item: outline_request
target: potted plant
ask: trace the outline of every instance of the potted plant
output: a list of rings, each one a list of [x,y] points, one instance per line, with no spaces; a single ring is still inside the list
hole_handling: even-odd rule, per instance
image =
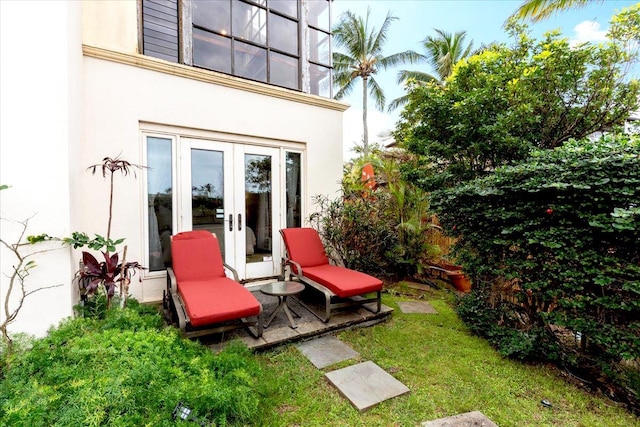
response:
[[[471,291],[471,281],[465,274],[462,267],[445,261],[441,261],[436,265],[430,265],[431,270],[437,273],[442,279],[446,280],[454,286],[458,291],[467,293]]]
[[[458,291],[462,292],[467,293],[471,291],[471,283],[469,279],[462,270],[462,267],[458,266],[453,266],[458,268],[457,269],[448,271],[447,276],[450,282]]]

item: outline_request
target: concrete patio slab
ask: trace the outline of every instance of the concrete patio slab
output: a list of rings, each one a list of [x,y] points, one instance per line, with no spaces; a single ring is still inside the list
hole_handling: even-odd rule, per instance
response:
[[[410,392],[408,388],[373,362],[369,361],[326,373],[325,375],[330,382],[336,387],[341,394],[345,397],[361,412],[366,410],[388,399]]]
[[[302,343],[297,345],[298,350],[308,358],[315,367],[321,369],[334,364],[357,357],[360,354],[335,337],[327,336]]]
[[[252,338],[245,329],[240,329],[221,334],[216,334],[199,338],[200,342],[215,351],[221,351],[230,340],[241,339],[253,350],[261,350],[288,343],[307,340],[345,329],[360,327],[368,327],[387,320],[392,316],[393,309],[383,304],[379,313],[373,313],[362,308],[354,308],[336,311],[328,323],[323,323],[314,315],[296,301],[294,297],[289,297],[289,306],[302,317],[294,319],[298,327],[294,329],[290,328],[286,316],[279,313],[268,327],[264,329],[263,336],[259,339]],[[262,304],[265,315],[272,312],[278,302],[277,298],[263,294],[256,288],[251,291]],[[315,301],[306,301],[307,305],[317,310],[322,310],[322,306],[316,306]]]
[[[474,411],[466,413],[430,421],[424,422],[420,425],[423,427],[499,427],[479,411]]]
[[[402,302],[397,303],[402,313],[410,313],[433,314],[437,314],[437,312],[429,302],[423,301],[406,301]]]

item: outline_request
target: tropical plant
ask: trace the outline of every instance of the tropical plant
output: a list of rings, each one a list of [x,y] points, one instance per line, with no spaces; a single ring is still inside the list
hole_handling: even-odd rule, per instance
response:
[[[79,278],[83,301],[88,296],[94,295],[102,284],[107,295],[107,307],[111,307],[111,302],[117,287],[119,288],[121,308],[125,306],[130,282],[133,275],[144,267],[136,261],[127,261],[127,246],[124,245],[121,262],[119,253],[113,253],[118,245],[124,242],[124,238],[112,240],[111,234],[113,215],[114,189],[114,178],[117,173],[127,176],[131,174],[135,175],[135,169],[144,169],[144,166],[133,164],[116,156],[115,158],[105,157],[101,163],[93,165],[87,168],[94,174],[101,170],[103,177],[109,176],[109,205],[106,237],[96,234],[92,240],[85,232],[74,232],[71,237],[62,239],[66,243],[76,248],[87,246],[92,249],[101,251],[104,261],[98,261],[90,252],[82,251],[83,265],[77,274]],[[106,249],[102,252],[102,248]]]
[[[385,69],[406,62],[414,62],[419,58],[418,54],[410,50],[385,56],[383,55],[382,50],[387,39],[390,26],[397,18],[388,13],[378,31],[369,21],[370,15],[370,8],[364,19],[349,11],[345,12],[333,30],[333,40],[337,46],[343,48],[344,52],[333,52],[334,81],[339,89],[335,96],[336,99],[340,99],[349,94],[358,79],[362,79],[363,95],[363,143],[365,155],[369,152],[367,116],[368,106],[368,94],[370,93],[380,111],[384,110],[386,100],[382,89],[374,78],[380,68]]]
[[[428,63],[435,72],[436,75],[421,71],[401,70],[398,74],[397,83],[405,85],[410,84],[423,84],[429,82],[434,82],[443,84],[448,76],[452,73],[454,65],[461,60],[473,54],[473,43],[472,41],[465,45],[466,31],[460,31],[453,34],[440,29],[435,29],[437,36],[429,36],[422,41],[425,55],[420,55],[420,60]],[[409,97],[405,95],[395,99],[389,104],[388,109],[390,111],[394,110],[408,102]]]
[[[404,159],[395,158],[391,152],[375,151],[369,155],[356,159],[346,166],[342,184],[342,197],[331,201],[325,196],[316,196],[315,201],[320,209],[310,217],[310,222],[319,232],[329,250],[329,254],[348,267],[390,277],[421,279],[424,266],[434,261],[439,255],[439,248],[431,242],[431,231],[434,227],[433,217],[429,207],[430,199],[428,194],[403,180],[398,166]],[[363,167],[368,164],[374,169],[375,183],[363,178]]]
[[[530,19],[535,22],[544,20],[557,13],[568,9],[584,7],[591,3],[603,2],[605,0],[525,0],[512,16],[518,19]]]
[[[636,58],[623,50],[617,40],[598,46],[588,44],[573,46],[556,32],[547,33],[540,42],[529,38],[526,26],[513,24],[509,29],[517,42],[514,46],[496,45],[459,63],[445,86],[430,83],[412,88],[398,128],[394,134],[396,140],[411,152],[424,157],[418,168],[412,167],[410,179],[428,190],[490,174],[496,167],[524,159],[533,147],[555,148],[571,138],[580,138],[621,125],[638,104],[639,85],[637,80],[628,80],[625,73]]]

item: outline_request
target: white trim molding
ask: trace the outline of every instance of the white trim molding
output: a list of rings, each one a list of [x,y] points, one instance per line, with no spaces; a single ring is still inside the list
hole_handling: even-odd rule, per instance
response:
[[[100,47],[83,44],[83,55],[89,57],[115,62],[172,75],[236,89],[263,95],[292,101],[342,112],[348,109],[350,105],[344,102],[318,96],[290,90],[274,86],[230,76],[224,74],[180,64],[170,62],[152,57],[139,54],[120,52]]]

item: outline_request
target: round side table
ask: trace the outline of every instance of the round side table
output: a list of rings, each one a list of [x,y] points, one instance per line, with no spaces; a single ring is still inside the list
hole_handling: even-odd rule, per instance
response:
[[[281,281],[277,282],[273,282],[263,286],[260,290],[264,295],[277,296],[279,300],[278,306],[274,310],[269,317],[264,327],[267,328],[275,317],[280,311],[284,311],[288,319],[289,325],[292,329],[298,328],[297,327],[290,312],[293,312],[297,317],[301,317],[299,315],[289,308],[287,301],[287,296],[298,294],[304,290],[305,286],[299,282],[291,281]]]

